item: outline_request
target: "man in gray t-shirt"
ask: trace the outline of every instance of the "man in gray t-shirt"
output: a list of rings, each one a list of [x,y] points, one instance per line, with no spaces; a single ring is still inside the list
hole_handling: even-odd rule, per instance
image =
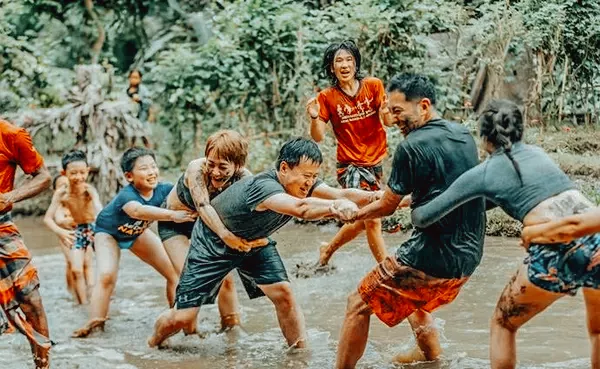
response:
[[[441,353],[439,339],[430,312],[453,301],[481,260],[485,227],[484,200],[476,199],[457,208],[428,228],[416,228],[409,239],[400,246],[395,255],[388,257],[364,277],[356,291],[350,296],[338,349],[337,368],[354,368],[364,351],[366,345],[371,314],[375,315],[391,328],[408,318],[415,334],[418,347],[410,353],[397,356],[394,361],[401,363],[437,359]],[[406,139],[396,148],[388,187],[380,200],[360,210],[357,219],[367,219],[392,214],[400,204],[407,206],[409,201],[403,204],[403,199],[411,195],[413,206],[425,204],[443,192],[460,175],[478,164],[477,147],[466,127],[439,119],[434,107],[436,98],[434,86],[426,77],[417,75],[403,75],[392,79],[388,88],[390,111]]]
[[[328,186],[317,178],[322,160],[321,152],[314,141],[300,138],[286,142],[281,149],[276,168],[241,180],[232,185],[210,202],[226,227],[239,237],[250,240],[268,237],[294,217],[312,220],[327,217],[335,217],[344,221],[352,220],[358,211],[357,205],[364,206],[377,198],[377,193],[353,189],[336,189]],[[194,332],[196,319],[201,305],[213,303],[223,280],[232,269],[236,268],[251,299],[265,295],[274,303],[282,331],[289,346],[304,347],[305,339],[303,316],[293,296],[285,268],[273,240],[266,246],[254,248],[248,252],[237,251],[226,246],[220,238],[198,219],[192,233],[190,249],[177,289],[175,307],[159,317],[155,326],[155,332],[148,342],[151,347],[160,345],[165,339],[182,330],[187,333]]]

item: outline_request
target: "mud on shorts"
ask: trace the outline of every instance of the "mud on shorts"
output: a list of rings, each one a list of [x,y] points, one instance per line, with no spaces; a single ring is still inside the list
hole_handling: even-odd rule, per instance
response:
[[[289,281],[285,267],[276,248],[276,242],[270,240],[269,244],[263,247],[255,248],[248,252],[237,251],[226,246],[220,238],[213,234],[209,240],[205,238],[202,243],[193,241],[176,290],[176,308],[181,309],[196,307],[206,304],[213,304],[224,279],[232,270],[236,269],[251,300],[265,295],[257,285],[266,285]]]
[[[528,257],[524,260],[524,264],[528,265],[528,278],[531,283],[547,291],[575,295],[580,287],[600,289],[600,266],[591,266],[592,257],[595,253],[600,251],[600,232],[574,240],[567,244],[531,244],[528,251]]]
[[[383,173],[382,165],[378,164],[378,165],[368,167],[356,166],[352,164],[341,163],[337,163],[337,178],[338,182],[342,188],[353,188],[371,191],[376,191],[382,189],[381,180]]]
[[[94,248],[94,239],[95,223],[85,223],[83,224],[77,224],[75,231],[75,241],[73,245],[74,249],[81,249],[85,250],[89,247]]]
[[[468,277],[452,279],[437,278],[428,275],[421,271],[400,263],[395,256],[388,256],[370,272],[365,276],[358,287],[358,291],[363,300],[380,320],[390,327],[397,325],[414,312],[418,310],[430,312],[453,301],[458,294],[461,288],[467,281]]]
[[[6,318],[11,321],[20,332],[27,336],[30,341],[35,341],[39,346],[50,347],[50,342],[49,338],[42,335],[34,330],[30,323],[26,320],[23,314],[18,308],[25,297],[35,291],[39,286],[39,281],[37,271],[31,262],[31,255],[18,231],[11,221],[9,216],[3,215],[0,219],[3,229],[0,233],[0,310],[1,308],[0,316],[7,315],[0,318],[0,330],[2,326],[6,329],[8,325],[6,321],[2,322]]]

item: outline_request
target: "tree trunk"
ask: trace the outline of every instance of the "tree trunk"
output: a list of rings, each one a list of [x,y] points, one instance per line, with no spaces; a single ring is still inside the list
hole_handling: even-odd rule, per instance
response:
[[[94,43],[92,47],[92,57],[91,64],[98,64],[99,56],[106,38],[105,32],[104,28],[97,15],[93,8],[94,5],[92,0],[84,0],[84,4],[87,11],[93,22],[96,26],[98,33],[98,37]]]

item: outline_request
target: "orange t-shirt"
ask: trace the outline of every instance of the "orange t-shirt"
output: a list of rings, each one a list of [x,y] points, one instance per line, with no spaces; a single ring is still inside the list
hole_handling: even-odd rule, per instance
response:
[[[355,96],[351,97],[337,87],[330,87],[320,92],[317,97],[320,107],[319,118],[325,122],[331,122],[337,141],[337,160],[341,163],[363,166],[371,166],[380,162],[385,156],[387,152],[387,143],[386,132],[379,118],[379,109],[384,98],[385,91],[381,80],[372,77],[368,77],[361,80],[359,90]]]
[[[29,133],[23,128],[18,127],[6,121],[0,119],[0,193],[6,193],[12,191],[14,187],[14,182],[17,164],[27,174],[32,174],[42,167],[43,163],[43,158],[34,147]],[[4,230],[1,224],[0,229]]]

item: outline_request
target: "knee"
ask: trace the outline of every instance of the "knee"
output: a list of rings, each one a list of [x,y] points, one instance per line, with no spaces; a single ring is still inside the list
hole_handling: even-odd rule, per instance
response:
[[[71,268],[71,272],[74,278],[82,278],[84,273],[84,271],[83,266],[79,267],[73,267]]]
[[[100,273],[98,282],[101,287],[105,289],[109,289],[113,288],[116,283],[116,274],[112,273]]]
[[[20,307],[24,312],[36,310],[43,310],[42,298],[37,289],[28,294],[20,298]]]
[[[494,312],[490,325],[490,333],[493,334],[500,331],[504,330],[513,333],[517,333],[518,327],[511,323],[510,319],[505,312],[497,308]]]
[[[381,225],[381,219],[379,218],[375,219],[372,219],[364,220],[364,226],[366,226],[368,228],[373,228],[377,227]]]
[[[271,299],[275,305],[281,308],[286,309],[290,309],[294,308],[295,304],[295,300],[291,286],[287,283],[282,283],[277,286],[276,287],[271,295]]]
[[[223,282],[221,287],[221,291],[226,292],[233,292],[235,288],[234,280],[229,275]]]
[[[357,315],[370,315],[371,311],[369,307],[362,299],[359,293],[356,291],[349,295],[347,301],[346,314],[347,316],[352,315],[356,316]]]

